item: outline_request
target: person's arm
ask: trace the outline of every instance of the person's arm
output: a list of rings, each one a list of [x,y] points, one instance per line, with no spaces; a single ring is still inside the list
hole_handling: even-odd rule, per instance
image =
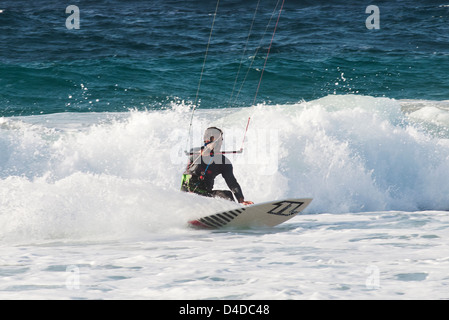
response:
[[[231,191],[233,192],[239,203],[241,203],[245,205],[249,205],[254,203],[251,201],[245,201],[244,198],[242,190],[234,175],[233,171],[233,167],[231,163],[227,163],[225,164],[224,165],[224,169],[222,175]]]

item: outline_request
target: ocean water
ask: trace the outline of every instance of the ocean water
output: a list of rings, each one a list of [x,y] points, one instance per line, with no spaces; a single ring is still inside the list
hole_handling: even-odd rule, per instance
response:
[[[282,1],[261,0],[255,16],[257,1],[220,1],[192,124],[192,138],[187,136],[215,8],[216,1],[73,1],[80,9],[80,30],[66,28],[66,4],[49,0],[37,2],[3,1],[0,5],[0,230],[0,299],[448,299],[449,157],[449,46],[449,5],[443,1],[379,1],[379,29],[368,29],[366,8],[372,1],[285,1],[271,48],[270,41]],[[304,213],[277,227],[240,230],[201,231],[188,228],[185,221],[221,210],[236,208],[238,204],[179,192],[180,178],[187,162],[184,151],[189,142],[200,143],[203,130],[212,124],[224,129],[224,149],[240,149],[249,116],[250,124],[242,154],[231,156],[235,174],[247,199],[257,203],[290,197],[311,197],[315,199]],[[225,187],[223,181],[217,181],[217,187]]]

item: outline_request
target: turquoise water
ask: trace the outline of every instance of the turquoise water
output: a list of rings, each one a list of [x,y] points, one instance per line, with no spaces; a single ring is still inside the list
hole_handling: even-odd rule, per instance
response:
[[[0,116],[24,115],[61,112],[122,111],[162,108],[175,101],[194,102],[215,7],[215,1],[74,1],[80,10],[80,29],[67,30],[65,22],[69,15],[65,13],[66,5],[56,1],[49,0],[40,2],[16,1],[2,1],[0,17]],[[286,1],[279,23],[256,102],[272,104],[307,101],[333,94],[356,94],[399,99],[419,99],[444,100],[448,98],[449,80],[446,73],[449,68],[449,7],[440,1],[390,1],[378,3],[380,14],[380,29],[368,30],[364,21],[371,15],[364,12],[371,1]],[[246,50],[243,51],[258,1],[221,1],[219,8],[199,96],[201,108],[220,108],[252,105],[280,4],[276,1],[261,0]],[[236,88],[242,88],[237,100],[231,98],[237,73],[239,77]],[[273,10],[276,14],[269,24]],[[240,86],[246,73],[246,81]]]

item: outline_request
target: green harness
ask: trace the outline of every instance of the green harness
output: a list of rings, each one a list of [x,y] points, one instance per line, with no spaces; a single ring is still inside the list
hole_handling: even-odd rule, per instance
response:
[[[205,185],[204,178],[200,177],[193,176],[190,174],[183,174],[182,179],[181,187],[181,191],[190,192],[205,195],[209,194]]]

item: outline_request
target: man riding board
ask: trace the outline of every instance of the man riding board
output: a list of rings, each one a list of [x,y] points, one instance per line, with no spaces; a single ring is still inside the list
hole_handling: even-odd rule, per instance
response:
[[[245,201],[241,188],[234,175],[232,164],[228,158],[221,152],[221,148],[223,140],[223,132],[219,128],[213,127],[209,127],[204,134],[204,146],[200,148],[194,148],[190,151],[189,162],[183,176],[181,190],[187,192],[192,192],[203,196],[223,198],[233,201],[237,200],[240,203],[247,205],[253,204],[253,201]],[[230,190],[213,190],[214,182],[215,178],[221,174]]]

